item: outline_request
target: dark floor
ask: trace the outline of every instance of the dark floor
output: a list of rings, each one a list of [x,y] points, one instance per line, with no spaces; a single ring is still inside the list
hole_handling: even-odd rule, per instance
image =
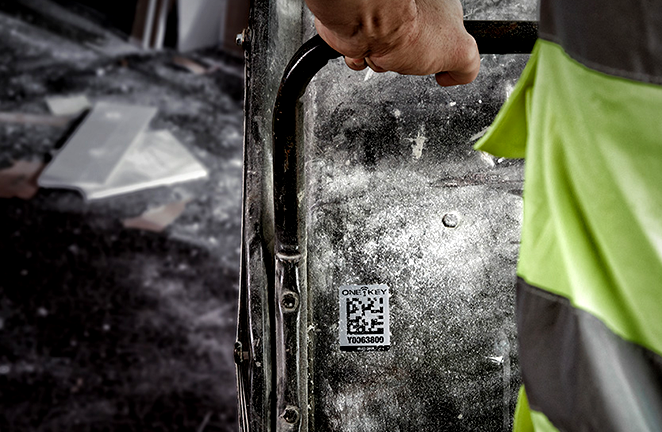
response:
[[[93,102],[106,101],[155,106],[159,111],[150,128],[169,130],[210,169],[209,179],[86,203],[77,192],[41,189],[32,200],[0,198],[0,431],[236,431],[236,401],[233,354],[240,241],[242,128],[242,62],[213,50],[185,54],[196,62],[210,66],[211,73],[197,75],[172,63],[174,52],[143,52],[127,44],[118,34],[47,0],[0,0],[0,112],[48,114],[45,97],[84,94]],[[66,127],[0,121],[0,170],[18,160],[45,160],[66,133]],[[160,233],[122,227],[121,221],[158,206],[191,198],[181,216]]]

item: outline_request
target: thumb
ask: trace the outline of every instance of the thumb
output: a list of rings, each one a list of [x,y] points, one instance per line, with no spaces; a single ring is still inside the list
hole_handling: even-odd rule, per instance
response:
[[[471,83],[476,77],[478,73],[478,69],[475,70],[468,73],[446,72],[440,72],[435,74],[435,79],[438,84],[443,87],[460,85],[467,84]]]
[[[450,71],[443,71],[435,74],[435,79],[440,86],[452,86],[472,83],[479,73],[480,65],[480,56],[474,39],[470,37],[471,38],[460,58],[460,67]]]
[[[362,58],[353,58],[345,56],[345,62],[349,68],[350,68],[357,71],[364,70],[367,66],[366,60]]]

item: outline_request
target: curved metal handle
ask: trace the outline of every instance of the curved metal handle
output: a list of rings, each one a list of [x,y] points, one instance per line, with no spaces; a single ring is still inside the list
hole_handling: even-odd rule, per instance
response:
[[[274,165],[274,192],[276,247],[277,252],[298,252],[297,236],[298,230],[298,196],[297,192],[298,180],[298,154],[301,150],[296,144],[300,134],[297,123],[298,111],[297,105],[307,86],[315,74],[331,60],[342,55],[330,47],[317,35],[301,46],[286,67],[275,102],[273,125]],[[466,30],[475,38],[480,54],[530,53],[537,39],[538,25],[537,21],[480,21],[472,20],[464,22]]]
[[[297,163],[299,149],[296,144],[300,134],[297,129],[298,103],[311,79],[330,60],[342,55],[329,47],[320,36],[316,35],[304,44],[296,53],[286,67],[275,102],[273,125],[274,165],[274,191],[276,248],[277,252],[298,252],[297,236],[298,228],[298,196],[297,192],[298,182]],[[537,21],[465,21],[465,28],[475,38],[480,53],[485,54],[530,53],[537,39],[538,25]]]
[[[298,103],[311,79],[330,60],[341,56],[341,54],[329,47],[318,34],[302,45],[286,67],[277,95],[274,109],[273,126],[273,158],[276,253],[297,253],[299,248],[297,239],[298,229],[298,199],[297,195],[298,183],[298,152],[302,150],[297,144],[301,134],[297,120],[299,115]]]
[[[538,21],[490,21],[466,20],[464,24],[466,31],[473,36],[477,43],[478,49],[481,54],[518,54],[531,52],[538,36]]]
[[[299,190],[301,186],[299,176],[299,154],[304,148],[297,143],[301,140],[299,100],[313,76],[332,59],[341,55],[329,47],[319,36],[315,36],[300,48],[286,67],[275,102],[273,122],[273,152],[275,244],[274,287],[271,299],[272,311],[271,325],[274,361],[273,375],[274,401],[274,430],[279,432],[307,430],[307,351],[306,347],[307,315],[307,293],[305,289],[306,262],[299,245]]]

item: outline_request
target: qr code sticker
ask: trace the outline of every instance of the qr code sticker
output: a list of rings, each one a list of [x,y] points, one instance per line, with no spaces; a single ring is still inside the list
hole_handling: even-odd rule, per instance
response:
[[[370,351],[387,350],[390,345],[389,318],[389,288],[385,285],[347,285],[339,288],[340,323],[339,327],[340,339],[340,349],[346,351]]]
[[[347,297],[345,302],[347,317],[347,332],[350,334],[362,335],[379,334],[384,334],[384,297]]]

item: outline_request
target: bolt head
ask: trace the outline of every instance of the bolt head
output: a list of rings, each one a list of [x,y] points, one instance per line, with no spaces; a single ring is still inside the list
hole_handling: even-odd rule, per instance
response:
[[[297,294],[293,292],[285,292],[282,296],[281,303],[284,309],[290,311],[294,310],[297,308],[299,300]]]
[[[459,218],[457,214],[451,213],[447,213],[449,214],[444,215],[442,219],[442,222],[445,227],[450,228],[455,228],[458,226],[459,222]]]
[[[296,423],[299,419],[299,412],[297,408],[293,406],[287,406],[283,414],[283,419],[288,423],[292,424]]]

